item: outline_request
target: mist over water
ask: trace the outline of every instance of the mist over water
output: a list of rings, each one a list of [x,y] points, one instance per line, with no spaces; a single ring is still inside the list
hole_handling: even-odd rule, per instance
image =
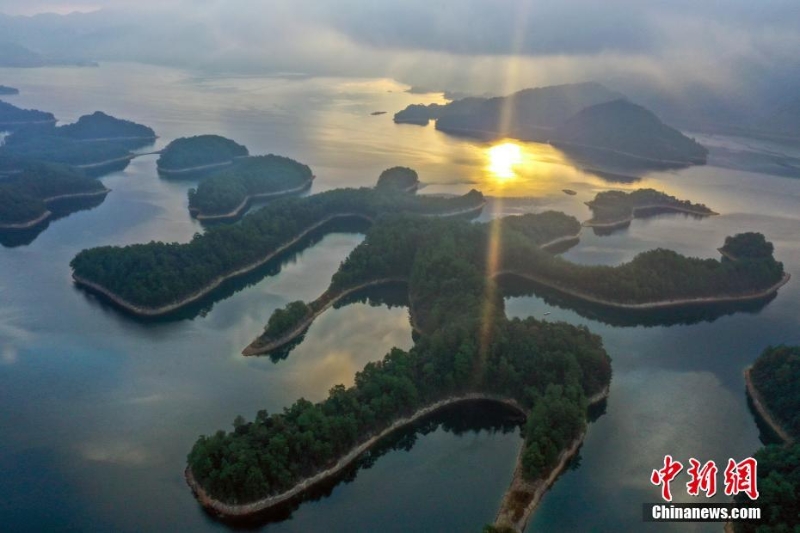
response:
[[[507,299],[506,313],[585,324],[602,336],[613,361],[614,376],[606,413],[590,426],[578,469],[567,472],[545,497],[528,531],[568,532],[596,523],[598,531],[647,530],[640,521],[641,503],[657,499],[648,477],[668,453],[684,461],[690,456],[719,462],[751,455],[760,445],[758,431],[746,404],[742,372],[768,344],[800,343],[796,303],[800,297],[799,183],[766,165],[738,164],[777,152],[796,157],[783,146],[763,141],[743,147],[742,140],[715,136],[709,165],[676,171],[644,173],[633,183],[611,183],[586,170],[550,146],[519,143],[520,160],[512,163],[511,177],[499,179],[490,144],[449,137],[430,127],[392,124],[391,114],[411,103],[443,101],[438,94],[420,96],[404,92],[407,86],[385,78],[317,78],[203,75],[173,68],[114,62],[90,69],[0,70],[0,79],[21,88],[14,105],[50,110],[64,123],[96,110],[149,125],[160,135],[155,150],[179,136],[218,132],[248,146],[253,154],[276,152],[310,165],[317,177],[311,193],[338,187],[373,185],[382,169],[400,164],[417,169],[427,193],[461,193],[475,186],[493,197],[483,218],[527,211],[562,210],[583,220],[590,216],[584,202],[605,189],[651,187],[709,206],[722,215],[701,220],[670,214],[633,222],[630,228],[601,238],[588,231],[564,257],[581,263],[617,264],[658,246],[701,257],[713,257],[726,236],[742,231],[763,231],[794,278],[770,303],[756,312],[727,315],[689,325],[612,326],[529,295]],[[311,326],[302,343],[283,361],[239,356],[240,350],[259,334],[273,311],[296,299],[312,300],[324,290],[337,266],[364,237],[353,233],[334,233],[280,263],[280,273],[252,282],[189,321],[136,322],[72,286],[68,262],[80,249],[155,240],[185,242],[204,228],[188,214],[186,192],[194,183],[161,180],[155,172],[155,156],[145,156],[102,180],[112,191],[101,205],[55,221],[30,244],[0,250],[0,506],[4,531],[225,531],[201,510],[182,479],[185,457],[198,435],[229,427],[237,413],[251,419],[260,408],[276,412],[301,397],[317,402],[337,383],[351,384],[356,371],[396,346],[407,350],[413,342],[406,308],[356,304],[326,312]],[[485,427],[456,434],[446,424],[419,439],[411,451],[392,450],[349,483],[336,486],[329,497],[302,505],[288,521],[263,527],[266,531],[475,530],[492,519],[509,480],[520,442],[519,433]],[[659,531],[685,531],[684,527],[661,525]],[[719,531],[718,525],[706,524],[695,531]]]

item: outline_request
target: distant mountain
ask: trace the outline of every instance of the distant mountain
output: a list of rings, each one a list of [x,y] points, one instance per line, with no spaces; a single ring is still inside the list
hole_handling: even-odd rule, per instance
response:
[[[4,42],[0,42],[0,67],[39,67],[47,64],[43,56],[15,43]]]
[[[705,163],[708,152],[706,148],[677,130],[665,124],[654,114],[643,107],[622,99],[594,105],[580,111],[555,130],[552,138],[553,144],[612,151],[623,155],[668,162],[695,164]]]
[[[57,58],[43,55],[18,44],[11,42],[0,42],[0,67],[13,68],[28,68],[63,65],[80,66],[97,66],[92,62],[80,59],[73,59]]]
[[[395,122],[402,123],[427,124],[429,120],[437,120],[436,128],[445,132],[484,138],[512,137],[527,140],[548,140],[553,130],[584,107],[621,98],[621,94],[596,83],[581,83],[526,89],[505,97],[483,98],[466,98],[454,101],[444,106],[435,104],[427,106],[413,105],[395,115]]]
[[[589,162],[612,162],[609,158],[661,164],[703,164],[708,151],[702,146],[675,129],[666,125],[654,114],[645,108],[630,102],[620,93],[611,90],[598,83],[581,83],[522,90],[506,97],[484,98],[466,98],[443,105],[411,105],[394,115],[395,122],[425,125],[431,120],[436,120],[436,130],[488,140],[509,137],[528,141],[549,142],[562,148],[571,155]]]
[[[19,90],[15,88],[2,85],[0,85],[0,95],[14,95],[19,94]]]

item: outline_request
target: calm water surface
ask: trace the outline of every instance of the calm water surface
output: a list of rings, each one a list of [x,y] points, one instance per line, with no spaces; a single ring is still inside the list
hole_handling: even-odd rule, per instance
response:
[[[285,361],[241,357],[238,352],[259,333],[273,310],[295,299],[311,300],[324,290],[340,262],[364,237],[355,233],[335,232],[275,265],[276,274],[251,280],[192,319],[144,323],[128,318],[71,286],[68,262],[83,247],[153,241],[185,241],[204,229],[187,214],[186,190],[194,183],[165,181],[156,177],[154,156],[145,156],[102,181],[113,191],[100,206],[55,221],[29,245],[0,249],[0,519],[3,531],[226,531],[199,508],[181,478],[186,455],[197,436],[229,425],[237,413],[252,418],[258,409],[280,410],[301,396],[317,402],[337,383],[352,384],[354,373],[395,346],[408,349],[412,344],[407,309],[357,303],[324,313]],[[318,178],[312,192],[343,186],[373,185],[381,169],[400,164],[417,168],[428,192],[457,193],[476,187],[495,197],[483,217],[556,208],[584,219],[590,215],[583,203],[605,188],[654,187],[710,206],[722,215],[702,220],[673,215],[635,221],[629,229],[601,238],[589,232],[564,257],[586,264],[617,264],[658,245],[700,257],[714,257],[725,236],[748,229],[765,233],[796,280],[800,278],[800,182],[774,164],[774,153],[796,158],[798,149],[718,137],[702,140],[713,147],[710,166],[640,175],[637,182],[610,183],[546,145],[519,144],[519,157],[507,162],[492,160],[491,146],[445,136],[432,128],[393,125],[391,114],[411,103],[441,101],[438,95],[411,95],[392,80],[252,78],[209,78],[178,70],[112,63],[97,69],[0,70],[0,81],[22,89],[10,102],[51,111],[66,123],[98,109],[152,126],[160,136],[156,149],[178,136],[219,132],[247,145],[253,153],[279,153],[310,164]],[[606,414],[591,426],[578,468],[563,475],[535,515],[528,531],[642,531],[641,504],[659,497],[648,476],[667,454],[721,462],[750,455],[761,443],[745,399],[742,371],[769,343],[800,343],[799,286],[795,280],[764,308],[688,325],[614,327],[533,296],[508,298],[507,313],[585,324],[602,336],[613,359],[614,377]],[[502,430],[480,422],[456,431],[446,419],[418,438],[411,450],[391,450],[352,482],[336,486],[329,497],[302,505],[288,521],[262,527],[269,531],[474,531],[491,520],[510,477],[520,440],[518,430]],[[714,524],[673,530],[720,531]],[[512,167],[512,173],[497,172],[498,163]],[[576,197],[562,194],[562,187],[577,190]]]

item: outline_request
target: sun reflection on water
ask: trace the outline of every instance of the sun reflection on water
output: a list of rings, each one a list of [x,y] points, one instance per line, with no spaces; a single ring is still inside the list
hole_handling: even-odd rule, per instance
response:
[[[488,169],[495,179],[502,182],[513,178],[517,176],[517,169],[523,162],[523,156],[521,147],[517,144],[510,142],[504,142],[504,143],[493,146],[487,150],[488,161]]]

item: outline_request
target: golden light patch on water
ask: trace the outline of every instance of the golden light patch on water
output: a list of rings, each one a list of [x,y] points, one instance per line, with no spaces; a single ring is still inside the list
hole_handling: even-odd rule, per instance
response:
[[[523,163],[522,150],[519,145],[511,142],[505,142],[494,146],[487,149],[488,163],[488,170],[494,177],[497,181],[505,181],[517,177],[517,168]]]
[[[475,149],[484,160],[484,164],[476,181],[479,189],[490,195],[499,196],[545,196],[556,193],[561,194],[562,189],[574,183],[593,183],[595,179],[576,167],[562,152],[547,144],[503,140],[488,146],[475,145]]]

